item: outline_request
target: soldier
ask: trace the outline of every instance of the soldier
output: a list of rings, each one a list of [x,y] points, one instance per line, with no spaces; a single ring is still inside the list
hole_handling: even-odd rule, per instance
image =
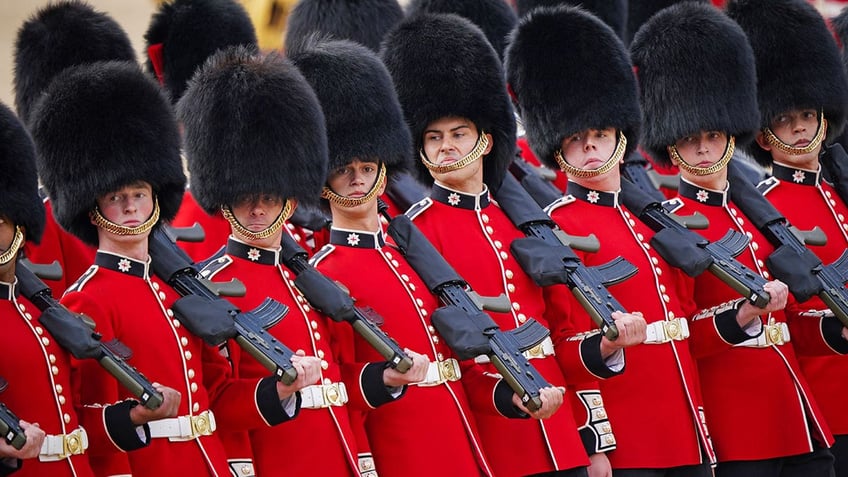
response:
[[[491,199],[489,191],[497,189],[515,152],[515,121],[498,57],[478,28],[459,16],[427,14],[408,19],[385,38],[382,56],[395,81],[399,98],[421,159],[418,163],[419,176],[435,178],[431,196],[412,207],[407,214],[475,291],[486,296],[506,295],[511,303],[510,312],[490,314],[503,330],[512,330],[532,318],[547,324],[541,289],[535,285],[509,253],[510,242],[523,235]],[[584,475],[588,463],[572,414],[559,408],[564,396],[554,387],[542,390],[543,407],[534,413],[526,410],[485,357],[463,364],[463,381],[479,426],[484,448],[496,475]],[[526,354],[536,369],[554,386],[566,386],[558,361],[575,383],[618,374],[624,362],[621,347],[644,334],[644,320],[633,315],[618,316],[623,335],[618,343],[604,342],[598,337],[578,342],[561,343],[554,354],[554,343],[547,339],[535,353]],[[593,410],[601,404],[588,399],[587,408],[581,415],[581,424],[591,404]],[[511,456],[516,449],[521,449],[522,459]],[[503,418],[527,416],[533,420]]]
[[[631,45],[634,64],[639,73],[640,93],[646,122],[652,125],[644,131],[643,143],[657,161],[676,163],[681,172],[679,197],[671,204],[681,216],[699,212],[709,219],[709,227],[697,231],[710,241],[720,240],[730,229],[749,236],[749,245],[736,260],[769,279],[763,262],[774,249],[729,196],[734,185],[727,180],[727,167],[737,142],[744,146],[759,124],[755,90],[756,78],[753,53],[741,28],[712,6],[682,3],[659,12],[640,29]],[[780,280],[764,284],[771,300],[760,310],[714,276],[704,273],[695,278],[695,300],[700,308],[716,307],[715,316],[696,315],[692,324],[692,349],[698,360],[706,411],[718,461],[716,476],[832,475],[832,458],[827,448],[833,439],[802,375],[790,339],[783,310],[789,290]],[[757,439],[749,439],[751,412],[780,417],[757,423]],[[736,314],[735,323],[725,316]],[[766,15],[764,7],[756,16]],[[670,97],[668,91],[680,92]]]
[[[73,67],[60,73],[45,92],[32,117],[31,129],[38,151],[38,169],[53,202],[56,221],[85,242],[99,247],[94,264],[66,293],[62,300],[70,309],[91,316],[106,341],[117,338],[134,350],[133,363],[140,372],[174,386],[182,398],[175,418],[157,419],[149,424],[152,441],[146,449],[127,455],[132,471],[141,475],[165,474],[226,475],[229,471],[222,446],[214,432],[217,427],[273,425],[291,418],[295,410],[294,390],[316,375],[317,364],[305,359],[292,360],[300,375],[290,388],[272,378],[237,381],[230,378],[228,362],[213,348],[185,330],[171,308],[178,294],[158,277],[152,277],[147,238],[153,228],[174,216],[186,185],[179,156],[179,136],[173,114],[159,88],[134,63],[112,62]],[[98,366],[82,361],[79,372],[84,385],[78,389],[81,403],[89,407],[115,401],[125,392]],[[92,459],[99,473],[114,472],[110,461],[124,456],[110,451],[99,460]],[[221,410],[217,422],[211,408]],[[228,410],[239,417],[230,419]]]
[[[197,201],[208,213],[221,210],[233,229],[222,253],[210,259],[202,274],[224,280],[237,278],[247,285],[247,295],[232,301],[243,309],[252,309],[269,296],[289,306],[289,315],[269,331],[289,347],[305,349],[310,358],[320,361],[320,383],[309,386],[298,394],[301,410],[296,422],[280,428],[252,428],[250,438],[257,475],[346,475],[373,474],[373,459],[360,449],[367,449],[366,443],[357,443],[355,425],[348,415],[348,408],[363,409],[377,407],[401,396],[407,377],[381,363],[341,363],[339,351],[345,345],[330,331],[326,319],[312,309],[294,285],[294,274],[281,264],[280,245],[286,222],[299,202],[308,205],[317,202],[327,159],[327,143],[323,114],[312,90],[293,65],[278,55],[258,56],[251,49],[236,47],[218,53],[201,69],[178,107],[178,115],[185,127],[185,146]],[[264,374],[264,369],[254,358],[243,356],[232,359],[243,378]],[[280,448],[294,457],[284,465],[279,465]],[[250,127],[237,121],[241,118],[252,118]]]
[[[628,369],[620,376],[600,382],[609,419],[615,433],[617,447],[607,454],[615,476],[710,476],[714,456],[705,420],[695,361],[689,350],[686,316],[694,310],[690,289],[679,272],[660,258],[650,244],[653,233],[620,203],[620,165],[626,155],[636,148],[641,119],[635,80],[626,50],[613,31],[594,16],[574,7],[536,10],[522,19],[507,54],[507,76],[534,151],[548,166],[561,168],[568,176],[567,195],[550,205],[547,211],[564,232],[580,236],[595,234],[601,242],[597,253],[576,252],[587,266],[604,264],[620,255],[639,269],[633,277],[608,289],[627,311],[643,314],[647,323],[647,337],[643,345],[628,349]],[[547,289],[546,298],[553,311],[570,310],[577,331],[597,333],[597,328],[565,289],[561,286]],[[568,331],[554,321],[554,330],[568,339]]]
[[[314,33],[340,39],[347,39],[355,41],[374,51],[378,50],[385,34],[404,18],[403,10],[397,0],[361,0],[354,2],[331,0],[300,0],[289,15],[284,44],[287,52],[296,51]]]
[[[848,86],[837,49],[820,14],[803,2],[767,2],[748,2],[728,2],[728,14],[740,24],[747,34],[756,58],[759,116],[755,141],[746,149],[760,164],[771,167],[772,177],[762,182],[758,188],[774,206],[795,226],[805,230],[819,226],[827,236],[826,245],[809,247],[825,265],[833,263],[848,248],[848,206],[832,185],[822,180],[823,166],[846,161],[840,146],[829,146],[844,125],[848,100]],[[798,354],[802,371],[835,439],[831,451],[836,459],[836,475],[848,476],[848,419],[839,397],[846,384],[842,379],[833,379],[848,372],[848,358],[839,355],[848,352],[848,331],[838,319],[828,316],[791,318],[790,323],[793,344]],[[793,311],[826,310],[826,306],[818,297],[793,306]],[[844,25],[847,17],[844,12],[835,23]],[[773,37],[767,33],[779,28],[781,35]]]
[[[292,56],[292,60],[311,83],[322,104],[326,119],[331,159],[327,168],[327,180],[322,196],[326,199],[333,216],[330,241],[312,260],[318,269],[347,288],[359,307],[371,307],[385,320],[380,326],[402,345],[425,350],[423,360],[429,361],[425,378],[411,386],[402,400],[395,404],[370,410],[365,414],[365,428],[381,476],[454,476],[493,475],[483,454],[478,433],[461,382],[459,364],[430,322],[430,317],[439,304],[397,248],[386,242],[379,219],[377,196],[385,188],[387,177],[399,170],[412,169],[412,143],[388,72],[373,52],[350,41],[326,41],[315,43]],[[364,362],[377,360],[374,349],[358,337],[355,343],[355,361]],[[403,449],[415,449],[415,452],[398,452]]]

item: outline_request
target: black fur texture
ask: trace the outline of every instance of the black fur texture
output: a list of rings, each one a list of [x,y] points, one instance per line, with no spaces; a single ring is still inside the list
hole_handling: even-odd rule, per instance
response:
[[[482,30],[502,60],[508,42],[508,38],[518,21],[515,11],[503,0],[412,0],[407,10],[407,14],[411,16],[422,12],[433,13],[453,13],[468,19]]]
[[[25,230],[26,240],[38,243],[43,233],[45,224],[45,208],[38,192],[38,180],[36,170],[34,146],[29,134],[14,113],[5,104],[0,104],[0,168],[3,172],[0,176],[0,216],[5,216],[15,225],[22,226]]]
[[[552,7],[572,5],[580,7],[595,15],[605,23],[610,26],[617,35],[623,40],[627,25],[628,5],[628,0],[516,0],[516,6],[519,16],[523,16],[533,9],[541,7]]]
[[[357,42],[376,52],[380,47],[381,42],[387,32],[404,18],[403,10],[397,0],[300,0],[289,16],[286,30],[285,47],[289,55],[295,52],[315,33],[341,40],[345,39]]]

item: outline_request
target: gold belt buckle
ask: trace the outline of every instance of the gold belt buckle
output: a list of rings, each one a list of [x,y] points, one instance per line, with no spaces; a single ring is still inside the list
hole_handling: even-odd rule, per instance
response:
[[[440,381],[457,381],[459,378],[458,364],[456,360],[452,358],[446,360],[438,362],[438,366],[440,378]]]
[[[772,344],[781,345],[785,344],[785,338],[783,334],[783,328],[780,323],[775,323],[774,318],[771,318],[766,328],[766,334],[768,341]]]
[[[664,332],[669,340],[681,340],[682,338],[681,328],[676,318],[669,321],[663,323]]]
[[[76,430],[63,436],[63,447],[64,457],[72,455],[79,455],[85,453],[85,448],[82,433],[80,429],[76,429]]]
[[[340,406],[344,404],[342,401],[342,395],[340,391],[338,383],[331,383],[333,384],[323,385],[322,390],[326,404],[330,406]]]
[[[212,435],[214,430],[210,418],[209,411],[205,411],[197,416],[190,416],[192,431],[195,437]]]
[[[530,358],[539,358],[544,357],[544,352],[543,347],[544,341],[534,346],[526,351],[527,355],[526,356]]]

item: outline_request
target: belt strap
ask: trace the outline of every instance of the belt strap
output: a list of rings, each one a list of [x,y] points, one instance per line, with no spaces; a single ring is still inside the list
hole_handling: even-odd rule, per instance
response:
[[[734,345],[740,347],[747,347],[762,348],[774,345],[780,346],[789,342],[790,338],[789,329],[787,323],[783,322],[775,322],[772,317],[768,325],[765,325],[763,332],[758,336]]]
[[[555,354],[554,347],[550,336],[548,336],[539,344],[527,350],[522,353],[527,360],[544,358]],[[481,355],[474,358],[475,362],[482,364],[490,363],[489,357],[485,355]]]
[[[642,343],[649,344],[661,344],[673,341],[681,341],[686,339],[690,336],[688,325],[686,318],[673,318],[673,319],[658,321],[648,324],[646,330],[646,340]]]
[[[348,395],[344,383],[332,383],[328,384],[323,384],[306,386],[300,390],[301,398],[301,409],[319,409],[333,406],[337,407],[345,405],[348,401]]]
[[[171,441],[186,441],[194,439],[198,437],[212,435],[216,428],[216,423],[214,415],[211,410],[208,410],[196,415],[188,415],[151,421],[149,425],[152,438],[167,438]]]
[[[454,358],[450,358],[442,361],[431,361],[429,364],[427,374],[423,381],[413,384],[424,387],[435,386],[450,381],[458,381],[461,377],[461,372],[458,361]]]
[[[88,438],[85,430],[81,426],[71,433],[60,435],[46,435],[41,448],[39,456],[39,460],[43,462],[63,460],[73,455],[78,455],[83,454],[88,447]]]

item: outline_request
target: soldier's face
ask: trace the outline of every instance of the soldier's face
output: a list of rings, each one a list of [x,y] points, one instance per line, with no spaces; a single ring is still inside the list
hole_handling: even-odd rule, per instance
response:
[[[374,185],[379,173],[379,163],[368,161],[364,162],[356,159],[344,166],[331,171],[328,180],[328,185],[332,191],[344,197],[357,199],[366,195]]]
[[[153,211],[154,203],[152,188],[149,184],[143,181],[139,181],[122,188],[102,195],[97,198],[97,205],[102,215],[111,222],[128,227],[137,227],[149,219]]]
[[[438,165],[448,165],[459,161],[472,151],[477,144],[479,132],[475,124],[468,119],[456,117],[447,117],[434,121],[426,126],[423,137],[423,150],[429,160]],[[465,167],[446,173],[438,173],[430,172],[433,178],[450,187],[460,190],[464,189],[463,185],[468,181],[478,176],[482,181],[482,166],[483,156]],[[482,155],[484,156],[490,152],[492,147],[492,140],[491,135],[487,134],[490,143]]]
[[[674,143],[680,156],[686,163],[694,167],[705,168],[709,167],[721,160],[727,147],[728,142],[728,138],[727,134],[721,131],[703,131],[684,137]]]
[[[800,109],[789,111],[780,115],[770,124],[770,128],[776,137],[786,144],[798,148],[808,146],[817,133],[819,125],[819,115],[816,109]],[[757,137],[758,144],[766,151],[770,151],[774,160],[791,166],[816,170],[818,165],[818,156],[821,150],[821,144],[810,153],[798,155],[791,155],[781,151],[765,141],[763,134],[759,133]]]
[[[570,165],[580,169],[589,170],[597,169],[607,162],[614,152],[617,142],[617,130],[613,127],[603,129],[588,129],[564,138],[561,144],[562,153],[565,159]]]
[[[15,225],[6,217],[0,214],[0,254],[8,250],[14,238],[15,234]]]
[[[261,194],[261,195],[245,197],[232,206],[232,213],[241,225],[253,232],[260,232],[271,226],[280,214],[284,206],[284,201],[281,197],[270,194]]]

